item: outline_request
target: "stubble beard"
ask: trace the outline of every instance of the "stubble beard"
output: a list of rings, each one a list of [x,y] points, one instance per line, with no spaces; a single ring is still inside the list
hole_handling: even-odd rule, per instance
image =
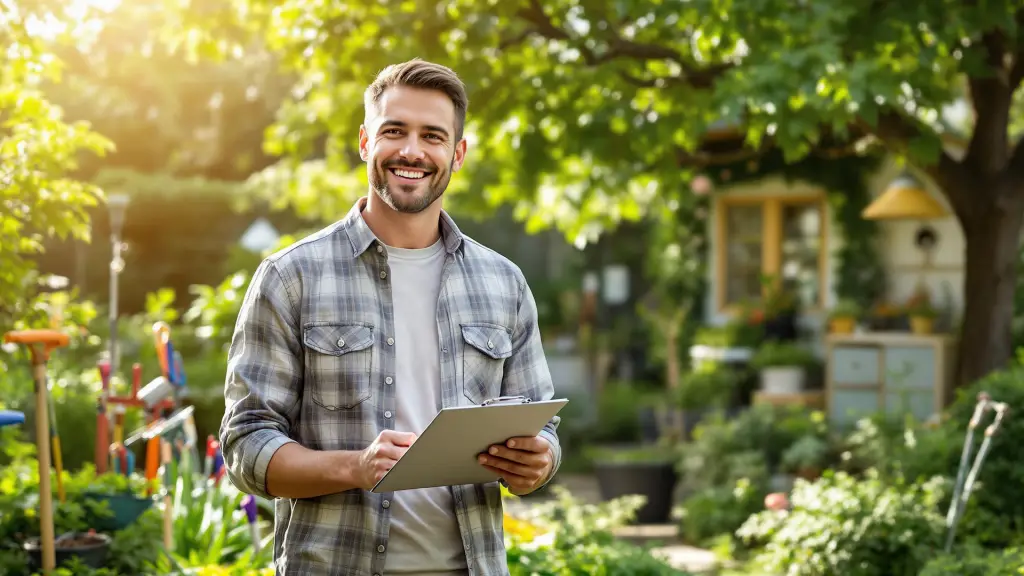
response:
[[[369,175],[370,185],[374,192],[384,203],[397,212],[411,214],[419,213],[427,208],[443,195],[450,180],[454,163],[453,159],[448,171],[442,174],[439,170],[423,178],[429,182],[413,185],[391,185],[388,181],[388,169],[379,164]],[[425,186],[426,190],[417,195],[413,192],[417,189]],[[399,191],[393,191],[392,187],[397,187]]]

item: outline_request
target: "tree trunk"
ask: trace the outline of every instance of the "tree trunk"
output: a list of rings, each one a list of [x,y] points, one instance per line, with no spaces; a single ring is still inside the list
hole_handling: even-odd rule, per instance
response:
[[[1018,256],[1024,212],[1024,205],[1017,190],[999,190],[1000,199],[995,201],[979,201],[970,215],[961,215],[966,244],[966,253],[964,295],[964,310],[957,357],[957,386],[967,386],[991,372],[1003,368],[1013,355],[1012,332]]]

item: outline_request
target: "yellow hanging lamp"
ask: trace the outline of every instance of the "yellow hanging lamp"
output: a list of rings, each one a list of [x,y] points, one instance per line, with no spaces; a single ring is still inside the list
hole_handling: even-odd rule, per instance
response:
[[[882,194],[863,210],[862,217],[872,220],[883,220],[906,219],[921,220],[943,218],[949,214],[945,207],[937,200],[909,173],[904,172],[892,182]]]

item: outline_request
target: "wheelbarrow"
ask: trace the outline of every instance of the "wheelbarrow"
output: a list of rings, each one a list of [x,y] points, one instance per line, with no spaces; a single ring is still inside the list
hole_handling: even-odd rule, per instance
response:
[[[47,363],[53,349],[69,345],[69,338],[67,334],[50,329],[7,332],[4,337],[4,343],[25,345],[30,351],[35,383],[35,397],[36,441],[38,456],[40,507],[39,511],[42,554],[42,567],[44,572],[52,571],[56,566],[53,503],[51,488],[50,468],[51,464],[49,413],[49,398],[47,382]],[[24,423],[23,413],[6,412],[4,418],[7,425]]]

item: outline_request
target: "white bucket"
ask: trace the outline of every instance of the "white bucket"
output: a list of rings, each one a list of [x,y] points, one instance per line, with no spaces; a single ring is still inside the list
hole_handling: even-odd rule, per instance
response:
[[[796,394],[803,391],[806,374],[802,367],[793,367],[779,366],[777,367],[763,368],[760,372],[761,388],[766,394],[779,395]]]

